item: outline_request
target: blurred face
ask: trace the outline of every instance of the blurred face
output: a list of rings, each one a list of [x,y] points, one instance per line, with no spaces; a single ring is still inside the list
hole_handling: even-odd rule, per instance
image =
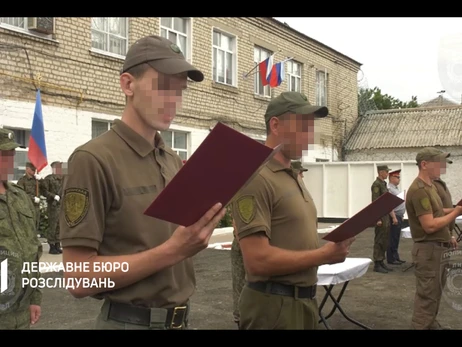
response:
[[[30,176],[34,176],[36,174],[36,170],[29,167],[26,167],[26,173]]]
[[[390,183],[394,184],[394,185],[398,186],[400,182],[400,176],[398,175],[396,176],[390,176],[389,179]]]
[[[421,168],[427,171],[428,174],[431,179],[435,179],[440,177],[441,175],[446,173],[446,159],[439,161],[422,161],[421,164]]]
[[[388,178],[389,174],[389,172],[385,170],[381,170],[380,172],[379,170],[379,176],[384,180]]]
[[[14,158],[15,152],[16,151],[13,150],[9,151],[0,151],[0,181],[10,181],[13,179],[14,171]]]
[[[314,115],[285,114],[279,118],[275,117],[270,120],[271,132],[278,138],[279,142],[283,145],[281,151],[287,159],[298,160],[302,158],[303,152],[308,150],[315,142],[315,119]]]
[[[148,68],[143,75],[137,78],[127,73],[121,75],[121,88],[128,97],[128,101],[140,118],[144,125],[156,130],[162,131],[168,129],[175,118],[177,110],[181,105],[183,90],[187,89],[187,73],[183,73],[178,75],[166,75],[158,72],[151,68]]]
[[[62,173],[62,165],[60,164],[55,164],[53,168],[52,169],[53,174],[61,175]]]

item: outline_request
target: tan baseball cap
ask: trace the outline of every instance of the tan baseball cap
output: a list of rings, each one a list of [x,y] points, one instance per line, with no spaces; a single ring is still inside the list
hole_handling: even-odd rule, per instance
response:
[[[162,37],[153,35],[144,37],[136,41],[128,50],[123,67],[121,71],[121,74],[125,72],[131,68],[144,63],[148,64],[158,72],[168,75],[179,74],[179,73],[188,72],[188,76],[192,81],[200,82],[204,80],[204,76],[202,72],[189,63],[185,58],[180,48],[169,40]]]
[[[16,143],[14,133],[8,129],[0,128],[0,151],[9,151],[21,146],[20,144]]]
[[[328,116],[328,108],[324,106],[315,106],[310,104],[307,98],[304,94],[297,92],[283,92],[277,97],[272,99],[268,105],[267,110],[265,114],[265,122],[267,123],[271,118],[280,116],[284,114],[289,112],[298,114],[303,115],[309,115],[314,114],[316,117],[321,118]]]
[[[419,151],[416,156],[416,162],[419,163],[423,161],[435,162],[436,161],[445,161],[450,164],[452,164],[452,161],[448,159],[450,157],[450,153],[444,152],[436,148],[432,147],[426,147]]]

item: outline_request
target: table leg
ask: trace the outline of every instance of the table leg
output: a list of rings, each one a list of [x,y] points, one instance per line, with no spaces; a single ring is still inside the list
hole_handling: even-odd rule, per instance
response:
[[[455,224],[455,228],[454,229],[457,235],[457,242],[460,242],[462,239],[462,232],[460,228],[457,224]]]
[[[343,316],[349,321],[354,324],[367,330],[371,330],[372,329],[348,316],[341,307],[340,302],[347,287],[349,281],[344,283],[344,284],[337,298],[333,297],[332,290],[335,285],[323,286],[326,290],[326,294],[321,303],[319,307],[320,312],[319,315],[322,321],[327,329],[331,330],[328,326],[326,320],[332,316],[335,312],[338,309]],[[321,312],[321,311],[328,297],[330,297],[334,304],[334,306],[331,311],[328,315],[324,317]]]
[[[323,323],[327,330],[333,330],[327,322],[326,318],[323,316],[322,311],[323,308],[326,302],[329,297],[329,295],[332,290],[334,286],[335,285],[330,285],[329,287],[325,286],[323,287],[326,289],[326,293],[323,298],[319,306],[319,315],[320,319],[318,323]]]
[[[411,264],[402,270],[402,272],[406,272],[407,271],[415,266],[415,263],[412,262]]]

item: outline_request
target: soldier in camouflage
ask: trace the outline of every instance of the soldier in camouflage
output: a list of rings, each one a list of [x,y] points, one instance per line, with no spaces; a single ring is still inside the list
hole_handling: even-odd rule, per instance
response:
[[[32,163],[28,162],[26,165],[25,175],[18,180],[17,185],[21,187],[28,195],[33,203],[33,210],[35,213],[35,220],[37,221],[36,228],[37,234],[39,230],[40,212],[40,190],[41,190],[39,181],[36,177],[36,168]]]
[[[7,287],[0,295],[0,329],[4,330],[11,329],[30,329],[31,324],[37,323],[40,317],[42,294],[39,288],[32,282],[33,287],[29,284],[32,278],[39,279],[40,272],[22,272],[23,268],[33,269],[30,265],[39,261],[42,251],[42,247],[36,233],[36,217],[33,204],[24,190],[11,182],[14,165],[15,149],[20,146],[15,142],[13,132],[5,129],[0,129],[0,255],[1,271],[7,272]],[[1,273],[1,279],[5,274]]]
[[[45,177],[41,185],[41,189],[42,195],[46,197],[48,213],[48,229],[45,236],[50,247],[49,254],[58,254],[62,253],[59,240],[59,218],[60,202],[62,182],[62,162],[56,161],[49,165],[52,167],[53,173]]]

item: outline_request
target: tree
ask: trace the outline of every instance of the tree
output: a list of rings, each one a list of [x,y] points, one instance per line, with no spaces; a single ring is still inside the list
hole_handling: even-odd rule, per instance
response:
[[[373,89],[365,88],[359,88],[358,99],[359,114],[361,115],[366,113],[367,111],[372,110],[400,109],[401,108],[414,108],[419,106],[416,96],[412,96],[410,101],[404,102],[387,94],[382,94],[381,88],[375,87]]]

